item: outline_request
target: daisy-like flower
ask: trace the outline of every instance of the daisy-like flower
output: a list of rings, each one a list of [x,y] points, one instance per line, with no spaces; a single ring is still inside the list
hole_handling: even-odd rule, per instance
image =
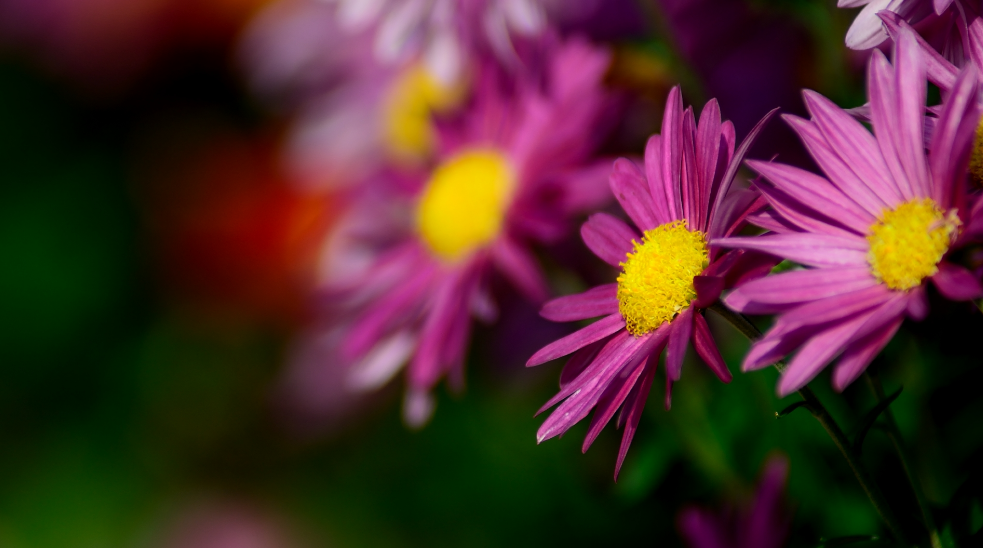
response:
[[[618,409],[623,406],[619,421],[625,428],[614,475],[619,471],[645,404],[662,351],[668,347],[666,361],[667,390],[665,402],[669,407],[672,383],[680,378],[685,351],[691,339],[698,354],[721,380],[728,383],[732,378],[716,346],[700,310],[717,301],[722,290],[737,280],[769,271],[775,261],[753,253],[725,253],[707,243],[713,238],[728,236],[741,226],[748,212],[764,204],[753,191],[727,192],[749,144],[764,123],[763,119],[735,153],[734,127],[727,121],[721,122],[719,109],[715,99],[705,105],[697,125],[691,106],[684,111],[678,86],[668,94],[661,135],[652,135],[645,149],[644,172],[628,159],[617,159],[609,179],[612,191],[638,230],[607,214],[597,212],[581,227],[583,241],[598,257],[621,270],[616,283],[595,287],[581,294],[562,297],[546,304],[540,314],[553,321],[574,321],[604,316],[598,321],[543,348],[530,358],[526,366],[534,366],[572,353],[560,377],[560,391],[540,411],[561,403],[537,431],[538,442],[562,434],[596,408],[583,448],[585,452]]]
[[[839,0],[837,5],[841,8],[849,8],[864,7],[857,16],[846,33],[845,43],[850,49],[864,50],[876,47],[887,40],[888,36],[877,13],[884,11],[895,13],[902,19],[914,24],[930,18],[947,17],[957,19],[950,20],[946,26],[945,48],[947,55],[956,60],[962,60],[964,55],[961,44],[960,25],[963,31],[967,22],[981,13],[981,0]]]
[[[681,535],[691,548],[781,548],[787,540],[792,513],[788,507],[785,496],[789,467],[788,459],[783,456],[772,456],[764,465],[753,500],[746,506],[729,506],[717,511],[694,507],[685,508],[679,515],[678,526]]]
[[[502,81],[486,81],[478,88],[476,100],[459,125],[442,130],[440,161],[427,177],[412,186],[405,204],[399,202],[391,188],[374,197],[376,224],[395,217],[389,209],[406,206],[407,230],[395,238],[390,233],[386,250],[369,261],[369,266],[347,283],[337,282],[326,290],[342,297],[349,308],[337,316],[353,319],[340,352],[346,362],[353,364],[348,380],[355,388],[370,389],[383,385],[407,362],[407,390],[403,416],[410,425],[423,425],[433,411],[432,388],[446,375],[453,386],[461,385],[472,316],[491,321],[496,308],[488,292],[488,279],[495,269],[533,302],[543,302],[547,294],[546,283],[527,244],[555,239],[566,231],[568,215],[593,208],[611,198],[603,184],[609,163],[591,160],[612,100],[600,85],[609,63],[609,54],[580,40],[545,46],[551,51],[544,81],[521,80],[513,92],[503,92]]]
[[[330,4],[337,4],[339,19],[347,28],[358,30],[370,26],[375,26],[374,53],[383,62],[401,61],[409,57],[422,56],[431,72],[444,82],[455,82],[470,56],[468,52],[478,44],[471,43],[477,38],[490,47],[501,60],[512,61],[515,55],[511,36],[538,36],[546,27],[545,0],[322,0]]]
[[[753,281],[735,289],[724,301],[729,307],[748,314],[779,314],[775,325],[751,348],[743,364],[744,371],[766,367],[799,347],[778,383],[781,397],[802,388],[836,357],[840,358],[832,374],[833,387],[840,391],[856,379],[893,336],[905,316],[921,320],[927,313],[926,285],[930,279],[943,296],[952,300],[967,300],[983,295],[983,289],[967,270],[946,260],[948,250],[959,245],[967,221],[966,168],[980,113],[976,97],[979,72],[971,66],[959,74],[935,124],[926,154],[924,142],[926,66],[913,33],[905,28],[897,38],[893,68],[881,52],[874,52],[868,68],[868,89],[873,135],[860,123],[821,95],[808,91],[803,93],[812,120],[786,116],[827,178],[778,163],[747,162],[769,182],[757,185],[774,209],[754,221],[775,233],[755,238],[724,238],[715,244],[773,253],[806,268]]]

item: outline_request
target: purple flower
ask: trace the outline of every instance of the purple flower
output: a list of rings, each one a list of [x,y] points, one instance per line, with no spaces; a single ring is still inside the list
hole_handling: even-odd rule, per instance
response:
[[[722,119],[715,99],[705,105],[697,125],[692,108],[683,109],[679,87],[669,92],[661,134],[650,137],[645,152],[644,172],[628,159],[617,159],[610,177],[611,189],[638,231],[614,217],[600,212],[590,217],[580,230],[585,243],[598,257],[622,270],[615,283],[595,287],[581,294],[562,297],[546,304],[540,314],[553,321],[576,321],[603,315],[602,319],[539,350],[526,364],[537,365],[573,353],[560,376],[560,391],[540,411],[561,403],[537,431],[538,442],[561,434],[596,409],[582,450],[586,450],[620,407],[622,411],[617,423],[625,427],[615,472],[616,477],[639,421],[662,350],[667,348],[666,369],[667,380],[666,403],[669,407],[672,383],[680,378],[684,354],[691,339],[700,356],[723,382],[729,382],[732,377],[718,351],[700,310],[716,301],[722,289],[741,278],[768,271],[774,263],[754,253],[725,253],[707,244],[710,239],[728,236],[741,226],[748,212],[764,204],[753,191],[727,192],[738,166],[761,122],[735,154],[733,125]]]
[[[774,209],[752,220],[775,233],[759,237],[728,238],[713,242],[720,245],[768,252],[803,265],[803,269],[764,278],[740,286],[724,299],[729,307],[748,314],[779,314],[775,325],[750,350],[743,364],[744,371],[762,368],[800,347],[779,381],[778,392],[782,397],[804,386],[838,355],[840,359],[833,373],[833,386],[840,391],[857,378],[898,329],[905,315],[919,320],[927,314],[926,283],[930,279],[942,295],[951,300],[968,300],[983,294],[983,289],[968,271],[946,260],[949,249],[959,244],[969,214],[965,181],[966,167],[981,111],[976,99],[978,72],[970,66],[958,76],[934,126],[927,155],[924,149],[926,65],[913,33],[906,29],[898,37],[893,68],[881,52],[874,51],[867,74],[873,136],[862,124],[816,92],[803,92],[812,120],[786,116],[827,178],[778,163],[747,162],[768,181],[757,185]]]
[[[738,508],[726,507],[720,513],[697,507],[690,507],[682,510],[678,518],[678,527],[681,535],[691,548],[779,548],[784,545],[788,535],[791,517],[784,494],[787,483],[789,464],[785,456],[772,456],[766,463],[760,477],[755,495],[750,505]]]
[[[942,21],[945,31],[945,43],[944,50],[952,59],[963,60],[960,31],[965,29],[966,21],[980,14],[981,4],[979,0],[839,0],[837,5],[841,8],[852,8],[864,6],[848,30],[845,41],[849,49],[864,50],[877,47],[889,37],[877,14],[884,10],[897,14],[902,19],[912,24],[937,18],[947,18],[949,21]]]
[[[609,54],[578,39],[546,46],[550,59],[541,79],[487,78],[478,84],[477,98],[461,121],[442,127],[437,166],[425,177],[378,189],[361,211],[369,222],[389,228],[384,243],[358,274],[324,288],[342,305],[335,317],[351,319],[340,352],[345,363],[351,364],[349,384],[359,389],[372,389],[385,383],[406,363],[408,387],[403,417],[415,427],[427,421],[434,407],[430,392],[445,375],[456,388],[463,383],[463,365],[473,316],[490,322],[497,312],[488,288],[489,277],[496,269],[523,295],[536,303],[544,301],[549,290],[528,244],[555,240],[567,231],[569,215],[596,207],[611,198],[603,184],[609,163],[592,160],[612,99],[600,86],[609,62]],[[391,220],[406,219],[405,227]],[[513,91],[504,90],[511,81]]]

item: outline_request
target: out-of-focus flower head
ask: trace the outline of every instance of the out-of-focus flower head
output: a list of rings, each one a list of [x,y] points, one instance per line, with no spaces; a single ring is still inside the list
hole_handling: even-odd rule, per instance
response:
[[[344,28],[357,31],[372,27],[374,32],[372,50],[377,58],[384,63],[402,62],[407,59],[422,58],[429,72],[443,83],[456,82],[475,53],[489,48],[500,61],[513,65],[519,62],[512,42],[519,37],[532,38],[540,35],[546,29],[546,6],[552,0],[321,0],[337,6],[339,20]]]
[[[159,532],[159,537],[150,539],[150,546],[157,548],[300,548],[307,545],[302,543],[295,532],[275,516],[266,511],[242,502],[216,501],[202,502],[186,507],[167,523],[165,528]]]
[[[230,42],[242,24],[265,0],[201,0],[194,2],[179,0],[6,0],[0,3],[0,47],[12,47],[25,50],[50,70],[68,78],[95,92],[118,92],[169,50],[192,46],[222,49]]]
[[[541,72],[531,72],[519,78],[488,63],[477,81],[476,97],[462,117],[440,128],[437,167],[418,176],[389,176],[363,187],[355,208],[374,237],[362,241],[371,251],[362,268],[336,275],[324,285],[331,314],[349,324],[339,353],[350,368],[349,385],[363,390],[380,387],[407,363],[407,393],[403,415],[411,426],[426,423],[433,409],[431,390],[446,375],[455,388],[463,384],[463,365],[473,316],[490,322],[497,313],[487,282],[496,269],[524,296],[539,303],[548,295],[545,281],[528,244],[552,241],[566,233],[569,215],[595,207],[610,198],[603,181],[610,162],[591,158],[609,123],[612,98],[600,85],[609,63],[608,53],[576,38],[564,42],[549,37]]]
[[[905,316],[922,320],[928,313],[926,285],[930,279],[944,297],[957,301],[973,299],[983,294],[983,288],[968,270],[947,260],[950,250],[962,244],[971,212],[966,190],[966,171],[980,115],[977,70],[970,65],[960,73],[941,109],[925,153],[926,61],[911,29],[902,29],[896,42],[894,67],[879,50],[872,53],[867,78],[873,136],[861,123],[816,92],[803,92],[812,120],[786,115],[785,120],[794,128],[827,178],[778,163],[749,162],[766,180],[757,185],[774,209],[753,220],[775,234],[717,240],[717,244],[771,253],[807,267],[747,283],[731,293],[724,302],[733,309],[750,314],[779,314],[776,324],[750,350],[742,366],[746,370],[762,368],[799,348],[780,378],[777,391],[782,397],[804,386],[839,355],[833,375],[833,387],[840,391],[856,379],[896,332]]]
[[[727,506],[717,511],[696,507],[685,508],[679,514],[677,523],[680,534],[691,548],[781,548],[787,539],[791,522],[791,512],[785,498],[789,466],[787,458],[779,454],[768,459],[763,468],[753,500],[742,506]]]
[[[961,64],[965,57],[963,38],[967,22],[980,14],[982,6],[980,0],[839,0],[837,5],[841,8],[852,8],[864,6],[846,33],[845,43],[850,49],[865,50],[879,46],[889,37],[877,13],[886,10],[896,14],[902,19],[912,24],[927,22],[939,18],[944,36],[943,54],[948,58]]]
[[[302,184],[315,188],[352,186],[392,162],[407,168],[418,168],[432,160],[436,140],[435,115],[446,114],[462,105],[467,96],[469,76],[466,70],[458,71],[453,81],[438,79],[421,59],[410,57],[394,63],[380,63],[372,53],[372,35],[367,31],[345,32],[334,7],[311,0],[288,0],[272,5],[259,15],[244,35],[239,52],[252,87],[261,96],[293,119],[285,148],[286,162]]]
[[[551,301],[542,309],[542,316],[555,321],[574,321],[603,316],[600,320],[539,350],[526,364],[531,367],[573,353],[560,376],[560,392],[545,404],[540,412],[562,402],[536,433],[539,442],[563,433],[596,409],[583,446],[585,452],[620,407],[619,424],[625,428],[615,470],[616,477],[637,427],[662,352],[666,347],[666,408],[670,405],[672,384],[680,378],[685,351],[692,340],[698,354],[721,380],[728,383],[732,378],[712,338],[701,310],[716,302],[723,289],[742,279],[766,273],[775,262],[764,254],[726,253],[709,245],[709,240],[729,235],[743,226],[748,213],[765,205],[753,191],[729,192],[734,175],[760,125],[735,153],[734,126],[721,118],[715,99],[705,105],[697,125],[691,106],[684,111],[678,86],[670,92],[663,119],[662,135],[652,136],[646,146],[644,172],[624,157],[616,162],[610,178],[611,190],[638,230],[609,215],[596,213],[581,228],[584,243],[602,260],[622,270],[616,282]]]

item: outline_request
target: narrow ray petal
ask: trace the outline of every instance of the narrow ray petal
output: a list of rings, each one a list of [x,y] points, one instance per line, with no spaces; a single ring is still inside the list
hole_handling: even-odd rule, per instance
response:
[[[610,315],[618,312],[617,284],[612,283],[594,287],[582,293],[558,298],[546,303],[540,312],[541,316],[552,321],[558,322],[575,321],[605,315]]]

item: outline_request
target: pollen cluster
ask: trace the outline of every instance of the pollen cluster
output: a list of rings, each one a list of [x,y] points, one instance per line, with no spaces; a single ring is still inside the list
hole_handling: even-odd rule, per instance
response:
[[[622,273],[617,277],[619,310],[626,323],[628,332],[635,336],[640,336],[650,332],[671,319],[691,303],[696,295],[692,279],[701,273],[708,265],[708,248],[705,235],[699,231],[690,231],[685,220],[665,224],[645,232],[641,242],[633,241],[634,249],[621,264]]]
[[[947,216],[932,199],[926,198],[906,202],[893,209],[884,211],[876,223],[872,225],[867,239],[870,245],[868,259],[873,275],[891,289],[901,291],[911,289],[921,284],[923,279],[936,273],[937,265],[948,249],[961,223],[953,210]]]
[[[515,184],[514,170],[505,156],[495,150],[475,149],[460,153],[436,168],[425,188],[417,208],[417,228],[422,239],[436,256],[448,262],[455,262],[465,257],[475,250],[493,241],[500,234],[505,214],[510,204]]]

